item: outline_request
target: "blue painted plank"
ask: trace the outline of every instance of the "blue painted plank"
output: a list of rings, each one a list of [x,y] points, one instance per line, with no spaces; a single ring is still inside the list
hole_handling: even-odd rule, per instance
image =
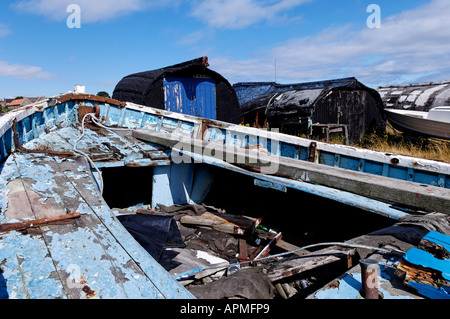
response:
[[[450,299],[450,260],[446,259],[439,259],[430,253],[417,248],[412,248],[404,255],[404,260],[412,264],[432,270],[441,275],[443,279],[447,281],[447,284],[442,284],[438,286],[426,284],[422,282],[409,281],[407,284],[415,289],[424,296],[434,299]],[[445,249],[450,252],[450,237],[437,232],[432,231],[422,238],[424,239],[442,246]]]
[[[364,172],[376,175],[383,175],[383,164],[368,160],[366,160],[365,163],[364,168]]]
[[[214,179],[210,167],[206,165],[191,163],[180,163],[168,166],[158,167],[154,168],[152,195],[152,207],[155,208],[159,204],[170,206],[176,204],[182,205],[191,203],[196,204],[200,204],[206,196],[212,185]]]
[[[125,127],[132,128],[138,128],[142,127],[143,118],[144,116],[144,112],[131,109],[126,109],[124,116],[123,126]]]
[[[450,299],[450,287],[443,286],[438,288],[433,286],[414,282],[410,282],[409,285],[414,288],[424,296],[425,296],[431,299]]]
[[[157,124],[158,126],[159,116],[152,114],[148,113],[144,113],[144,115],[142,123],[142,127],[146,129],[149,129],[156,130]]]
[[[430,231],[427,235],[422,238],[425,240],[427,240],[438,244],[442,246],[449,252],[450,252],[450,236],[445,235],[441,233],[433,231]],[[448,271],[450,272],[450,268]]]
[[[48,206],[45,211],[49,210],[54,203],[63,203],[65,208],[83,214],[77,225],[42,226],[44,241],[37,236],[26,236],[18,235],[23,245],[16,238],[11,241],[0,240],[0,260],[10,260],[8,271],[4,272],[3,287],[6,279],[6,292],[9,297],[34,298],[65,297],[58,295],[58,287],[62,286],[69,297],[82,298],[190,298],[194,297],[177,282],[138,244],[120,223],[102,199],[92,176],[89,171],[87,162],[82,157],[83,166],[75,160],[62,160],[56,161],[49,157],[33,154],[14,154],[15,162],[23,180],[29,181],[27,191],[35,195],[29,197],[33,210],[39,210],[37,206]],[[13,256],[9,256],[10,252],[22,256],[15,265]],[[10,180],[11,175],[7,174],[0,182]],[[52,257],[46,265],[43,255]],[[15,170],[3,169],[2,175]],[[26,250],[33,249],[33,254]]]
[[[411,248],[405,255],[404,259],[410,263],[424,267],[432,269],[437,270],[442,273],[442,277],[450,282],[450,260],[444,260],[438,259],[428,252],[415,248]]]
[[[67,298],[65,291],[58,277],[54,275],[56,271],[52,258],[49,255],[44,239],[39,235],[25,235],[15,232],[2,234],[0,244],[0,262],[2,262],[3,291],[0,298],[7,299],[32,299],[36,298],[43,299],[50,299]]]
[[[156,208],[159,203],[166,206],[170,206],[174,204],[174,200],[170,188],[170,173],[171,169],[170,166],[162,166],[154,168],[153,176],[152,197],[152,208]]]
[[[194,178],[189,198],[189,202],[192,204],[201,204],[209,192],[213,184],[214,180],[214,172],[211,166],[202,164],[196,164],[194,170],[195,168]]]
[[[287,187],[279,183],[264,181],[258,179],[254,179],[254,185],[258,186],[258,187],[274,189],[283,192],[287,192]]]

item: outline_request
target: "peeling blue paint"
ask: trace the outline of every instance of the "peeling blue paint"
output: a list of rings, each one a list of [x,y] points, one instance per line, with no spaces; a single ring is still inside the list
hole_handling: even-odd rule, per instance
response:
[[[79,163],[73,160],[56,162],[50,157],[33,154],[13,154],[0,176],[5,184],[5,176],[32,180],[30,191],[35,191],[44,195],[38,201],[47,206],[48,198],[56,198],[73,211],[81,212],[84,227],[70,227],[62,232],[57,226],[44,226],[42,235],[27,236],[16,232],[2,234],[0,244],[0,260],[6,260],[2,267],[5,286],[2,295],[12,298],[167,298],[192,298],[193,296],[168,274],[129,234],[102,200],[92,175],[78,169],[66,171],[55,171],[56,165],[79,168]],[[14,164],[20,174],[12,174]],[[90,203],[86,202],[90,195],[92,199]]]
[[[34,213],[39,212],[39,205],[80,212],[83,217],[74,224],[66,227],[50,226],[41,227],[41,233],[26,235],[16,232],[2,233],[0,241],[0,261],[2,269],[0,280],[0,296],[13,298],[194,298],[191,294],[161,267],[132,237],[119,222],[101,197],[94,175],[86,162],[78,157],[67,159],[52,157],[41,154],[27,154],[13,153],[12,119],[17,118],[18,140],[30,149],[49,148],[56,151],[70,151],[81,134],[80,128],[73,125],[78,119],[78,103],[71,101],[50,106],[46,102],[39,106],[3,116],[0,120],[0,222],[11,222],[4,215],[11,203],[8,185],[11,181],[22,181],[26,195],[39,195],[35,203],[30,199],[30,206]],[[254,173],[205,157],[194,165],[173,164],[168,158],[163,158],[170,153],[155,144],[129,141],[124,134],[108,131],[101,133],[87,130],[85,137],[78,143],[79,148],[95,155],[108,157],[99,167],[134,165],[140,166],[155,165],[155,178],[165,179],[165,183],[154,179],[154,203],[199,203],[208,191],[213,177],[209,170],[214,166],[233,170],[257,178],[259,185],[271,185],[280,189],[293,188],[387,215],[396,219],[406,215],[386,204],[359,196],[308,183]],[[193,138],[203,135],[207,141],[220,141],[224,144],[245,147],[257,144],[273,154],[307,161],[311,141],[269,133],[260,136],[260,131],[213,121],[207,123],[191,117],[130,104],[122,108],[100,102],[100,117],[105,125],[121,125],[131,128],[145,128]],[[411,163],[405,168],[387,163],[391,157],[384,156],[382,162],[356,156],[367,154],[353,149],[332,147],[333,151],[321,149],[320,144],[318,150],[323,165],[336,165],[355,170],[418,181],[450,188],[449,170],[442,164],[447,171],[434,168],[429,162]],[[175,176],[183,177],[176,184]],[[85,105],[94,105],[89,101],[85,101]],[[88,286],[84,291],[80,285]]]
[[[364,299],[361,294],[362,286],[362,280],[360,270],[360,265],[354,267],[331,283],[320,289],[307,298],[311,299]],[[397,256],[392,256],[390,260],[386,260],[380,255],[376,255],[376,257],[370,257],[377,259],[381,258],[382,261],[379,261],[378,284],[378,291],[383,299],[422,299],[421,297],[398,288],[401,284],[399,279],[393,280],[395,276],[395,265],[400,261],[401,257]]]
[[[14,299],[47,299],[68,298],[56,274],[52,258],[49,256],[47,248],[42,237],[38,236],[23,235],[15,232],[5,234],[2,234],[2,239],[0,243],[0,260],[6,261],[2,266],[4,279],[6,282],[6,291],[9,298]]]
[[[450,259],[440,259],[428,252],[417,248],[411,248],[404,256],[405,260],[410,263],[437,273],[447,283],[443,283],[438,286],[427,284],[420,282],[409,281],[407,284],[416,289],[420,294],[433,299],[450,299]],[[450,237],[437,232],[432,231],[422,238],[440,246],[448,252],[450,252]]]
[[[361,273],[353,273],[351,274],[345,274],[343,278],[339,279],[339,285],[335,288],[331,288],[320,290],[313,295],[317,299],[365,299],[361,296],[360,292],[362,288]],[[379,292],[381,292],[383,299],[413,299],[413,297],[404,295],[397,295],[393,294],[388,290],[382,287],[382,286],[386,284],[387,280],[379,275],[378,277],[378,281],[380,285]]]

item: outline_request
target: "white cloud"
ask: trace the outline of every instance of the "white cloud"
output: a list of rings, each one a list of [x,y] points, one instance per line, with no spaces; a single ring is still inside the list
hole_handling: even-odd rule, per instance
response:
[[[39,79],[52,79],[58,76],[43,71],[41,67],[35,66],[30,66],[18,64],[10,64],[4,61],[0,61],[0,77],[11,77],[28,80]]]
[[[7,25],[0,23],[0,37],[4,37],[10,34],[11,32]]]
[[[450,0],[435,0],[430,3],[421,7],[384,19],[380,29],[357,29],[350,25],[325,30],[313,36],[297,38],[278,45],[258,54],[258,58],[238,61],[223,57],[215,59],[211,58],[211,65],[223,74],[239,81],[258,80],[274,80],[274,61],[277,60],[277,75],[279,79],[298,81],[316,80],[351,76],[355,76],[366,82],[383,84],[394,83],[403,79],[428,78],[434,76],[441,80],[443,75],[450,73],[450,20],[447,15],[450,10]]]
[[[279,14],[289,12],[289,10],[311,0],[278,0],[274,1],[242,0],[201,0],[195,3],[191,15],[216,28],[233,29],[241,29],[262,21],[279,18]]]
[[[157,2],[159,1],[139,0],[128,0],[126,1],[120,0],[39,0],[22,0],[12,6],[20,11],[41,15],[48,17],[55,20],[63,20],[67,18],[71,12],[67,13],[67,7],[71,4],[76,4],[80,6],[81,12],[81,19],[82,23],[87,23],[101,21],[105,21],[123,15],[142,10],[150,6],[158,6],[163,5],[168,1]]]

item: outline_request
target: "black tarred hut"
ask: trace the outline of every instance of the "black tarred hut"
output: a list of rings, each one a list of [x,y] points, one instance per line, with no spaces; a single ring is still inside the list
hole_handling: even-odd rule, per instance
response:
[[[132,74],[125,77],[117,84],[113,93],[113,98],[120,101],[124,101],[190,115],[237,124],[242,120],[238,99],[232,86],[222,75],[208,68],[208,57],[203,57],[155,70]]]
[[[233,85],[236,91],[243,113],[244,123],[253,126],[263,126],[267,123],[270,128],[279,128],[281,132],[294,135],[309,134],[312,126],[317,124],[326,125],[348,125],[348,138],[350,142],[359,143],[365,134],[369,133],[378,128],[382,129],[383,105],[380,95],[377,91],[362,84],[355,78],[340,79],[316,82],[289,84],[280,84],[273,82],[262,82],[238,83]]]

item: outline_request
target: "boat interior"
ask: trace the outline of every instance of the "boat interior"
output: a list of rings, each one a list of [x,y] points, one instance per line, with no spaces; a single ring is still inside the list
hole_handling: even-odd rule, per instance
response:
[[[402,210],[395,210],[399,215],[374,213],[365,206],[354,205],[360,198],[351,201],[341,193],[331,196],[328,189],[312,185],[308,192],[295,186],[296,180],[289,188],[278,179],[268,179],[260,173],[211,163],[172,163],[170,148],[136,138],[126,121],[139,120],[123,114],[127,110],[105,102],[94,101],[86,103],[69,100],[48,106],[37,112],[31,107],[6,118],[2,127],[0,179],[1,224],[22,223],[27,220],[43,222],[42,226],[1,233],[0,249],[3,281],[5,285],[1,287],[3,297],[16,298],[196,298],[193,294],[178,281],[141,246],[118,220],[118,215],[135,214],[138,209],[152,210],[161,205],[202,204],[222,209],[230,214],[261,218],[266,226],[282,230],[285,240],[298,247],[313,243],[344,241],[394,225],[400,216],[408,215]],[[148,121],[151,125],[184,128],[175,121],[156,122],[161,117],[154,113],[155,122]],[[103,121],[101,126],[86,115],[96,113]],[[95,103],[100,104],[100,111],[96,110]],[[122,113],[121,121],[114,117]],[[370,207],[372,199],[365,199]],[[71,213],[79,214],[73,219]],[[324,281],[333,279],[325,276]]]

